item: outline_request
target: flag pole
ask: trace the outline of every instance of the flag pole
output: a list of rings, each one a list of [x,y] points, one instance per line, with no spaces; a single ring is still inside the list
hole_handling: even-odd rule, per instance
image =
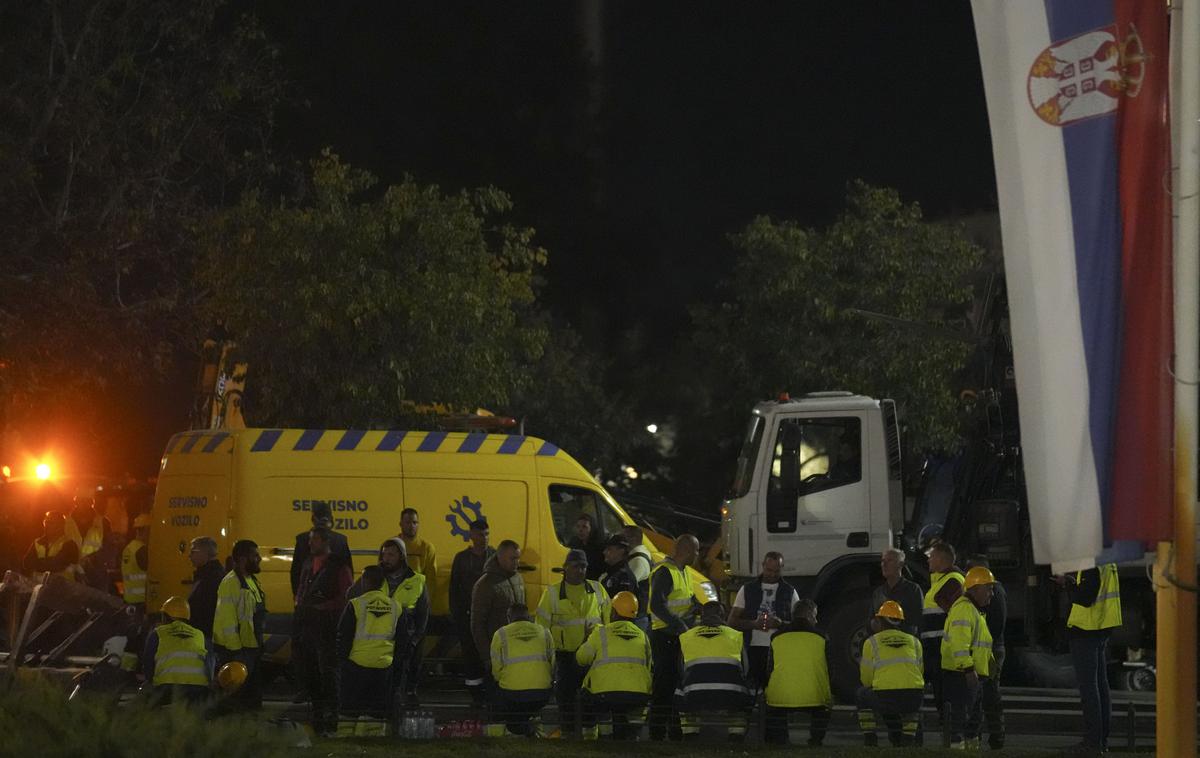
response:
[[[1196,668],[1197,664],[1195,516],[1198,437],[1197,426],[1200,369],[1198,365],[1200,277],[1200,69],[1200,0],[1175,0],[1171,3],[1173,144],[1172,161],[1178,167],[1172,187],[1174,226],[1174,396],[1175,416],[1173,541],[1159,543],[1156,562],[1158,675],[1156,737],[1158,755],[1186,758],[1196,757]]]

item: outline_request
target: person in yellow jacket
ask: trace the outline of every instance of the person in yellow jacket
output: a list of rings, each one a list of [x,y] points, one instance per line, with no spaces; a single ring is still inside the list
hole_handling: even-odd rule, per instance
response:
[[[79,546],[66,535],[65,525],[66,521],[64,514],[59,511],[47,511],[43,521],[43,535],[33,541],[22,561],[22,568],[26,575],[36,579],[42,572],[48,572],[70,582],[76,581],[75,567],[79,559]]]
[[[731,743],[744,740],[749,713],[754,701],[748,681],[748,662],[745,655],[742,632],[724,624],[726,612],[721,602],[713,601],[702,606],[700,624],[680,635],[682,682],[677,694],[683,737],[686,742],[700,737],[700,714],[717,713],[723,714]]]
[[[827,638],[817,630],[818,605],[810,599],[801,599],[794,604],[790,612],[791,620],[772,638],[767,663],[768,678],[765,693],[766,715],[764,740],[770,744],[789,744],[788,718],[790,713],[801,712],[810,714],[808,746],[821,746],[826,733],[831,713],[832,697],[829,676],[829,648]]]
[[[550,699],[553,674],[554,642],[548,629],[534,622],[525,605],[515,604],[509,608],[507,616],[509,623],[495,632],[490,645],[491,672],[496,684],[492,697],[491,722],[488,727],[488,736],[503,736],[506,727],[508,733],[529,736],[540,736],[540,727],[533,723]]]
[[[877,746],[876,713],[880,716],[888,730],[889,740],[893,746],[911,745],[915,742],[919,723],[919,714],[924,695],[923,654],[921,640],[905,631],[905,614],[898,602],[887,600],[881,604],[871,624],[873,635],[864,642],[860,665],[861,687],[857,693],[858,718],[866,746]]]
[[[230,708],[253,709],[261,708],[261,696],[259,662],[261,656],[265,615],[265,595],[256,577],[261,568],[261,557],[256,543],[250,540],[239,540],[234,544],[232,552],[233,569],[224,578],[218,588],[213,634],[214,651],[220,667],[232,661],[244,663],[248,676],[234,696],[227,701]]]
[[[585,670],[576,661],[576,652],[594,628],[604,623],[609,615],[609,597],[598,581],[586,579],[589,559],[583,550],[571,549],[564,560],[562,581],[548,587],[544,591],[537,608],[537,622],[550,631],[555,645],[555,696],[563,735],[576,735],[579,727],[576,709],[577,698]]]
[[[1123,622],[1120,600],[1120,589],[1117,565],[1109,563],[1076,573],[1068,588],[1072,603],[1067,623],[1068,641],[1080,693],[1084,719],[1084,734],[1081,747],[1094,751],[1106,750],[1111,720],[1111,703],[1107,674],[1107,643],[1113,629],[1120,627]]]
[[[697,559],[700,544],[694,535],[684,534],[676,538],[671,555],[651,571],[648,596],[651,626],[650,639],[654,660],[652,693],[648,727],[649,737],[652,741],[660,741],[667,737],[678,740],[681,735],[679,717],[676,708],[676,692],[681,677],[679,637],[695,624],[697,605],[687,568]]]
[[[203,633],[188,623],[191,608],[183,597],[171,596],[160,606],[165,621],[148,634],[142,657],[142,671],[152,689],[152,701],[158,706],[180,701],[197,705],[208,699],[212,677],[212,666],[209,649]]]
[[[350,600],[340,617],[336,639],[338,670],[338,736],[384,736],[387,717],[391,712],[392,674],[397,628],[403,611],[400,605],[387,591],[384,569],[379,565],[365,567],[358,584],[362,592]]]
[[[990,570],[980,565],[968,570],[964,583],[965,591],[953,603],[948,610],[941,647],[941,663],[943,682],[943,696],[950,709],[951,747],[979,747],[979,721],[973,717],[975,703],[980,693],[980,679],[991,674],[992,640],[986,622],[980,610],[990,603],[995,580]]]
[[[956,566],[956,551],[952,545],[939,539],[933,542],[926,551],[931,586],[924,596],[920,629],[920,638],[925,655],[924,666],[925,679],[939,705],[939,718],[941,713],[942,693],[943,684],[940,661],[941,642],[944,635],[947,608],[962,594],[964,578],[962,571]]]
[[[630,724],[630,713],[644,713],[651,690],[652,653],[647,635],[635,622],[640,612],[636,594],[622,590],[611,599],[611,622],[596,627],[575,653],[577,664],[588,668],[583,683],[583,730],[585,739],[596,739],[602,735],[621,740],[635,740],[640,724]]]
[[[122,594],[124,602],[140,613],[144,611],[146,599],[146,574],[148,563],[147,541],[151,520],[149,514],[139,514],[132,522],[134,537],[125,545],[121,555]]]

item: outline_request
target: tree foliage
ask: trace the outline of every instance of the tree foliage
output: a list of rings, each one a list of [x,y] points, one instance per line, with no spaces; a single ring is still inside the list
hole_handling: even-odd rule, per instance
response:
[[[404,401],[471,407],[504,405],[528,377],[524,367],[541,356],[547,330],[532,320],[535,276],[546,260],[546,252],[533,243],[533,231],[500,222],[512,206],[506,194],[492,187],[452,194],[408,180],[379,192],[373,177],[344,163],[328,150],[314,161],[307,194],[298,201],[267,202],[259,193],[249,192],[239,205],[221,216],[206,236],[204,261],[199,279],[208,294],[203,307],[210,321],[221,321],[251,364],[246,410],[252,424],[363,427],[396,423]]]

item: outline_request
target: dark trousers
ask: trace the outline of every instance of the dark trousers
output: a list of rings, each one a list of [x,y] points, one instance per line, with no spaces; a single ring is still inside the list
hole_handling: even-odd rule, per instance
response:
[[[334,613],[311,610],[296,614],[298,622],[295,653],[298,673],[311,698],[313,728],[319,734],[333,731],[336,727],[337,700],[336,683],[337,670],[336,649],[336,629],[337,619]]]
[[[942,711],[945,700],[943,693],[943,680],[941,664],[941,644],[942,636],[936,637],[926,637],[921,639],[924,652],[924,677],[926,685],[926,690],[932,694],[940,722],[942,715]]]
[[[1083,744],[1093,747],[1106,747],[1110,731],[1111,711],[1111,701],[1107,673],[1107,645],[1110,634],[1105,630],[1072,637],[1069,641],[1069,647],[1079,688],[1082,705],[1084,727]]]
[[[979,695],[979,687],[977,682],[973,687],[963,672],[943,670],[942,675],[944,700],[950,704],[950,730],[952,743],[979,737],[978,723],[974,723],[974,732],[971,729],[970,717],[975,708],[976,701]]]
[[[768,675],[767,667],[770,648],[766,646],[747,646],[746,650],[749,667],[749,683],[752,689],[762,690],[766,688]]]
[[[970,721],[976,725],[986,722],[989,746],[997,750],[1003,747],[1005,740],[1005,728],[1003,706],[1000,690],[1000,675],[1005,657],[1005,648],[994,649],[995,664],[990,676],[980,680],[980,696],[976,704],[975,710]],[[975,730],[978,734],[978,725]]]
[[[806,713],[810,716],[809,727],[809,744],[814,746],[822,743],[827,731],[832,710],[825,706],[820,706],[789,708],[780,708],[766,705],[764,732],[764,741],[769,744],[778,745],[786,745],[790,743],[789,732],[789,716],[794,713]]]
[[[379,668],[368,668],[347,660],[340,664],[338,673],[337,692],[338,711],[343,719],[365,716],[376,719],[388,719],[391,713],[392,673],[391,667]]]
[[[206,706],[212,692],[206,686],[192,685],[168,684],[154,686],[150,694],[150,702],[153,707],[161,707],[170,705],[174,703],[181,703],[191,707]]]
[[[243,648],[234,652],[218,646],[215,651],[218,672],[225,664],[236,661],[243,663],[247,670],[247,677],[239,689],[232,694],[222,698],[215,710],[217,714],[241,711],[251,711],[260,709],[262,705],[261,676],[260,670],[261,648]]]
[[[578,736],[579,723],[576,705],[586,668],[577,664],[574,651],[555,651],[555,697],[558,709],[561,728],[564,736]]]
[[[540,713],[549,700],[549,691],[509,691],[496,686],[492,692],[492,714],[491,718],[493,723],[504,723],[508,732],[524,736],[530,736],[532,732],[531,720]]]
[[[893,746],[902,746],[912,744],[916,739],[924,693],[922,689],[878,690],[866,687],[860,687],[856,695],[860,726],[864,736],[869,736],[873,743],[876,726],[876,715],[882,720],[888,732],[889,740]]]
[[[414,639],[405,639],[399,647],[406,653],[399,665],[402,680],[396,683],[403,687],[404,694],[415,700],[423,658],[422,642],[424,637]]]
[[[651,630],[650,637],[653,659],[652,692],[649,716],[649,736],[651,740],[660,741],[670,735],[671,740],[680,740],[682,736],[678,713],[675,709],[675,691],[679,685],[680,677],[680,649],[678,636],[663,630]]]
[[[611,726],[611,737],[617,740],[635,740],[641,728],[644,710],[648,701],[648,695],[630,692],[612,692],[593,694],[585,690],[581,695],[583,725],[586,730],[600,723],[600,736],[606,736]]]
[[[462,671],[465,685],[474,706],[479,708],[485,701],[485,672],[472,636],[469,618],[463,621],[456,623],[455,630],[460,643]]]

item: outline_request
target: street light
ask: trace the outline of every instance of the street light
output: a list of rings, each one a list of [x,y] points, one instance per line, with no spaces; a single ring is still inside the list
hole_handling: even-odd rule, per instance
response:
[[[35,466],[35,475],[38,480],[48,480],[51,475],[51,468],[49,464],[45,463],[40,463]]]

